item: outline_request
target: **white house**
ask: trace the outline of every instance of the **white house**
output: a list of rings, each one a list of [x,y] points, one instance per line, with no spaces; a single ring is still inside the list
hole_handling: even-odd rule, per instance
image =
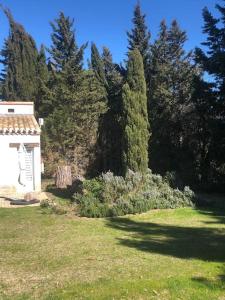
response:
[[[41,191],[41,164],[40,141],[40,128],[34,116],[34,107],[33,102],[0,102],[0,195],[6,193],[24,193],[36,191]]]

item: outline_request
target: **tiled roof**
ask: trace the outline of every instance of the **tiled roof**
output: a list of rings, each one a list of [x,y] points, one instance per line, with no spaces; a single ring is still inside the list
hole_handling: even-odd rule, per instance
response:
[[[36,120],[33,115],[16,115],[0,114],[0,134],[40,134],[40,128]]]

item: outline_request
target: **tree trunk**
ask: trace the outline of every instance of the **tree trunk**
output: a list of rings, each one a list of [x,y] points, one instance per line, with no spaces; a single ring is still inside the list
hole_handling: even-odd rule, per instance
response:
[[[56,181],[55,183],[57,188],[67,188],[67,186],[71,186],[72,184],[72,180],[71,167],[69,166],[58,166],[57,168],[56,177]]]

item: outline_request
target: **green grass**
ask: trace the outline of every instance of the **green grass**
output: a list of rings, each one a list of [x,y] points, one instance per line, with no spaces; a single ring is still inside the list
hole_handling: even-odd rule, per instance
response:
[[[27,207],[14,209],[0,209],[0,299],[118,299],[184,299],[225,300],[225,216],[214,211],[185,209],[154,211],[137,216],[109,219],[89,219],[55,215],[36,207],[32,208]]]

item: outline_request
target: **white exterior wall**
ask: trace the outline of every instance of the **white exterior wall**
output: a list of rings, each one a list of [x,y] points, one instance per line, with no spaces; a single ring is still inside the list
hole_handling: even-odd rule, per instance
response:
[[[33,103],[29,102],[28,103],[24,102],[24,103],[12,102],[0,102],[0,114],[7,114],[12,115],[16,114],[23,115],[33,115],[34,113],[34,107]],[[14,109],[14,112],[8,112],[9,109]]]
[[[33,167],[34,187],[34,191],[41,191],[41,165],[40,142],[40,135],[21,135],[0,135],[0,188],[3,187],[15,188],[18,193],[29,192],[23,186],[19,184],[18,180],[19,176],[18,151],[17,147],[11,147],[8,145],[12,143],[21,144],[19,143],[28,144],[30,143],[35,144],[39,144],[39,146],[33,148]]]

